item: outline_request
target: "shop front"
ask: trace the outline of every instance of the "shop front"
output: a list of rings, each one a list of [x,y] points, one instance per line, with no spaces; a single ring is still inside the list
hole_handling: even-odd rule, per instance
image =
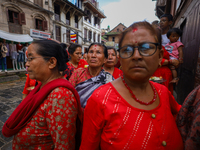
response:
[[[28,43],[30,44],[33,40],[34,39],[27,34],[20,34],[10,33],[0,30],[0,40],[2,41],[3,45],[7,47],[8,51],[6,54],[6,65],[8,70],[22,70],[26,67],[24,65],[25,63],[25,52],[27,48]],[[2,65],[2,69],[5,70],[5,68],[3,64]],[[0,63],[2,63],[1,61]]]

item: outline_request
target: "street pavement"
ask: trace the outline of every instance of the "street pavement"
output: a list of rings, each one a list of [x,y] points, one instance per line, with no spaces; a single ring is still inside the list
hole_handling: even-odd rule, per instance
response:
[[[8,82],[0,83],[0,150],[12,150],[12,141],[13,137],[7,138],[2,135],[2,128],[5,122],[12,113],[14,110],[20,103],[22,99],[22,93],[25,83],[25,77],[22,78],[18,80]]]

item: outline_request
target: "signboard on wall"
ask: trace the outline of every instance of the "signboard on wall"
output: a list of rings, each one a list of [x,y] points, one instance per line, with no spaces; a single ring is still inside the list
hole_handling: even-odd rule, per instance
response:
[[[115,43],[113,41],[109,41],[105,43],[105,46],[113,46],[113,48]]]
[[[30,36],[38,38],[47,39],[47,38],[51,38],[51,33],[41,31],[33,29],[30,29]]]

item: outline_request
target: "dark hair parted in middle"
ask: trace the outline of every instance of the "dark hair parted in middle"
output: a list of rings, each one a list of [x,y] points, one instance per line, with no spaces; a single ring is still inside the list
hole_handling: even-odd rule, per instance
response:
[[[122,43],[126,34],[129,32],[130,32],[134,31],[132,30],[136,28],[137,29],[139,27],[145,28],[145,29],[149,30],[150,34],[155,37],[155,39],[158,44],[158,49],[161,49],[162,48],[161,33],[159,30],[160,29],[156,29],[148,22],[144,21],[142,22],[136,22],[131,25],[125,30],[121,33],[119,43],[119,48],[123,47],[122,46]]]
[[[82,48],[82,46],[78,44],[72,43],[71,43],[68,49],[69,54],[73,55],[73,54],[76,50],[78,47]]]
[[[35,40],[37,41],[33,41],[32,44],[35,44],[39,47],[36,49],[36,53],[42,56],[43,57],[45,58],[43,59],[49,60],[50,57],[55,57],[57,60],[57,65],[58,71],[62,71],[66,70],[67,66],[66,64],[68,59],[64,58],[67,56],[65,54],[62,46],[56,42],[51,40]]]
[[[116,55],[117,55],[117,50],[112,46],[107,46],[107,50],[113,49],[114,50]]]
[[[91,46],[96,45],[97,45],[103,48],[104,52],[104,56],[107,58],[108,58],[108,54],[107,47],[103,44],[95,42],[91,44],[90,45],[88,49],[88,53],[89,51],[91,47]]]
[[[176,33],[181,37],[182,35],[182,31],[178,28],[171,28],[173,29],[169,29],[167,33],[167,34],[168,39],[173,32]]]

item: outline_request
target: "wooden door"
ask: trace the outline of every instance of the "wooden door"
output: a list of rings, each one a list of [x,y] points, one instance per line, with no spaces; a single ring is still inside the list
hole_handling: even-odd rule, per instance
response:
[[[179,67],[179,74],[180,78],[179,83],[177,87],[177,92],[178,96],[177,97],[177,101],[181,104],[189,93],[198,85],[200,84],[200,66],[199,68],[200,62],[200,55],[199,51],[200,43],[200,33],[199,35],[200,29],[200,2],[198,2],[188,15],[187,17],[186,15],[186,19],[181,26],[183,32],[182,39],[183,40],[181,40],[184,45],[183,51],[184,55],[183,59],[184,63]],[[199,58],[199,63],[198,61]]]

